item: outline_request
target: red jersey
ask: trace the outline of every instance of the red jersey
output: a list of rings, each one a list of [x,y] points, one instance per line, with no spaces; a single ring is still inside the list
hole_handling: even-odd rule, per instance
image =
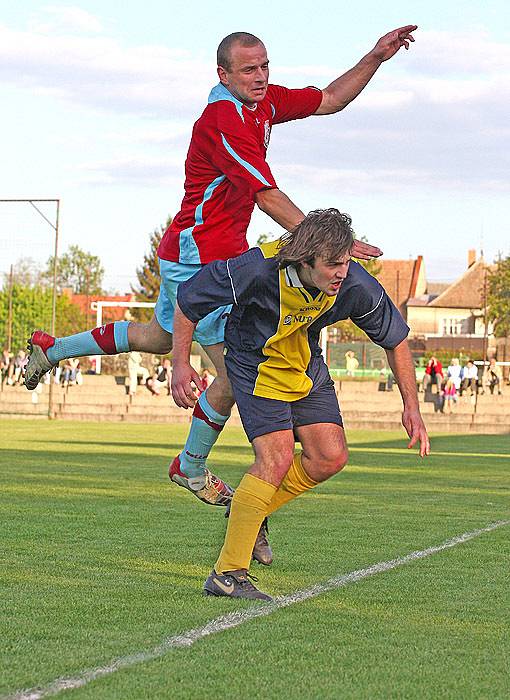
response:
[[[292,89],[269,84],[265,98],[251,109],[236,98],[220,83],[210,93],[207,107],[194,126],[185,166],[185,193],[180,210],[166,231],[158,249],[159,257],[169,261],[190,264],[205,264],[218,259],[225,260],[245,252],[248,248],[246,233],[254,206],[256,193],[262,190],[278,187],[266,161],[266,154],[272,125],[310,116],[319,108],[323,93],[316,88]]]

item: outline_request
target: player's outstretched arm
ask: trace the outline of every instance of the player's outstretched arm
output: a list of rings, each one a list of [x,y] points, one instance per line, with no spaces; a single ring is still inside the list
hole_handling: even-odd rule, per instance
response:
[[[193,335],[196,324],[186,317],[176,303],[174,318],[173,348],[172,359],[172,378],[171,387],[173,399],[178,406],[185,409],[192,408],[196,402],[197,398],[192,385],[201,390],[205,389],[203,382],[198,374],[190,364],[190,355]]]
[[[415,41],[411,33],[417,29],[417,25],[408,25],[391,31],[379,39],[374,48],[360,60],[358,64],[334,81],[323,90],[323,99],[315,114],[320,115],[335,113],[343,109],[358,96],[371,79],[381,64],[394,56],[403,46],[408,51],[410,43]]]
[[[420,412],[416,384],[416,378],[413,360],[407,341],[405,339],[393,349],[386,350],[387,357],[403,399],[404,408],[402,416],[402,422],[410,440],[407,448],[411,448],[419,442],[420,446],[420,457],[430,455],[430,444],[428,434]]]
[[[291,230],[304,219],[304,214],[292,201],[285,193],[276,188],[260,190],[255,196],[255,200],[258,208],[269,216],[284,229],[287,231]]]
[[[288,196],[279,189],[274,188],[263,190],[257,193],[255,198],[258,207],[287,231],[291,230],[304,219],[304,213],[296,206]],[[383,252],[377,247],[363,241],[355,240],[351,251],[351,255],[356,258],[366,260],[381,256]]]

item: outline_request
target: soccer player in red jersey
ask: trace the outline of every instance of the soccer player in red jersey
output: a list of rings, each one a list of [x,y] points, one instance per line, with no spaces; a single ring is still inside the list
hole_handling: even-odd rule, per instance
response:
[[[61,360],[67,357],[125,352],[135,350],[166,354],[172,349],[173,315],[178,284],[194,275],[206,263],[236,256],[247,250],[246,232],[255,204],[286,230],[292,230],[305,215],[278,186],[265,157],[273,125],[314,115],[333,114],[343,109],[362,91],[382,63],[413,42],[414,24],[388,32],[355,66],[322,90],[312,87],[295,90],[269,84],[269,62],[264,44],[252,34],[240,32],[227,36],[218,47],[218,85],[211,91],[206,108],[194,126],[185,166],[185,194],[180,210],[165,233],[159,248],[161,288],[153,319],[147,324],[121,321],[65,338],[54,338],[37,330],[29,340],[31,352],[25,381],[28,389],[35,387],[42,376]],[[206,502],[225,506],[230,501],[232,489],[206,469],[205,461],[226,420],[234,403],[223,360],[223,333],[229,307],[222,307],[203,319],[196,328],[195,338],[204,348],[216,367],[217,377],[196,403],[189,437],[184,448],[171,464],[170,477]],[[352,256],[364,259],[380,255],[381,250],[357,240],[352,249]],[[186,379],[174,374],[174,380],[180,384]]]

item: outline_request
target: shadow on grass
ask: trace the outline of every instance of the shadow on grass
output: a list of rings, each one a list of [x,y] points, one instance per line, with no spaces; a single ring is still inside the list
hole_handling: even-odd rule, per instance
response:
[[[460,434],[458,435],[433,435],[431,439],[432,455],[435,450],[439,452],[490,454],[507,455],[510,459],[510,435],[480,435]],[[408,452],[407,447],[408,439],[404,436],[400,439],[396,439],[392,436],[387,439],[380,439],[381,433],[377,432],[377,438],[373,441],[354,432],[350,436],[349,443],[351,447],[364,447],[372,449],[396,449]]]

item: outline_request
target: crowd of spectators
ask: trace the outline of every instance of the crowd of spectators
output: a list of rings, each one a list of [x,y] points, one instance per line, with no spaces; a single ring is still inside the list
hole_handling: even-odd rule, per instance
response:
[[[24,385],[24,370],[28,360],[27,353],[23,350],[19,350],[16,356],[5,347],[0,358],[0,367],[1,383],[2,389],[6,386]],[[54,380],[55,384],[60,384],[64,387],[75,385],[79,385],[83,383],[83,378],[78,358],[71,358],[55,368],[54,373]],[[49,372],[41,382],[48,385],[51,381]]]
[[[459,358],[452,358],[449,366],[444,370],[442,364],[436,357],[432,356],[427,363],[423,380],[423,389],[425,397],[425,401],[432,400],[436,402],[441,410],[447,413],[451,413],[462,395],[475,398],[477,394],[484,394],[487,389],[492,396],[496,391],[498,395],[502,395],[503,375],[502,370],[494,358],[490,360],[480,377],[479,369],[472,359],[468,360],[465,365],[461,366]],[[436,386],[436,395],[432,397],[432,388]]]
[[[23,350],[19,350],[17,354],[13,355],[6,347],[2,352],[0,363],[1,381],[2,387],[3,389],[4,384],[10,385],[23,384],[23,371],[28,359],[26,352]]]

